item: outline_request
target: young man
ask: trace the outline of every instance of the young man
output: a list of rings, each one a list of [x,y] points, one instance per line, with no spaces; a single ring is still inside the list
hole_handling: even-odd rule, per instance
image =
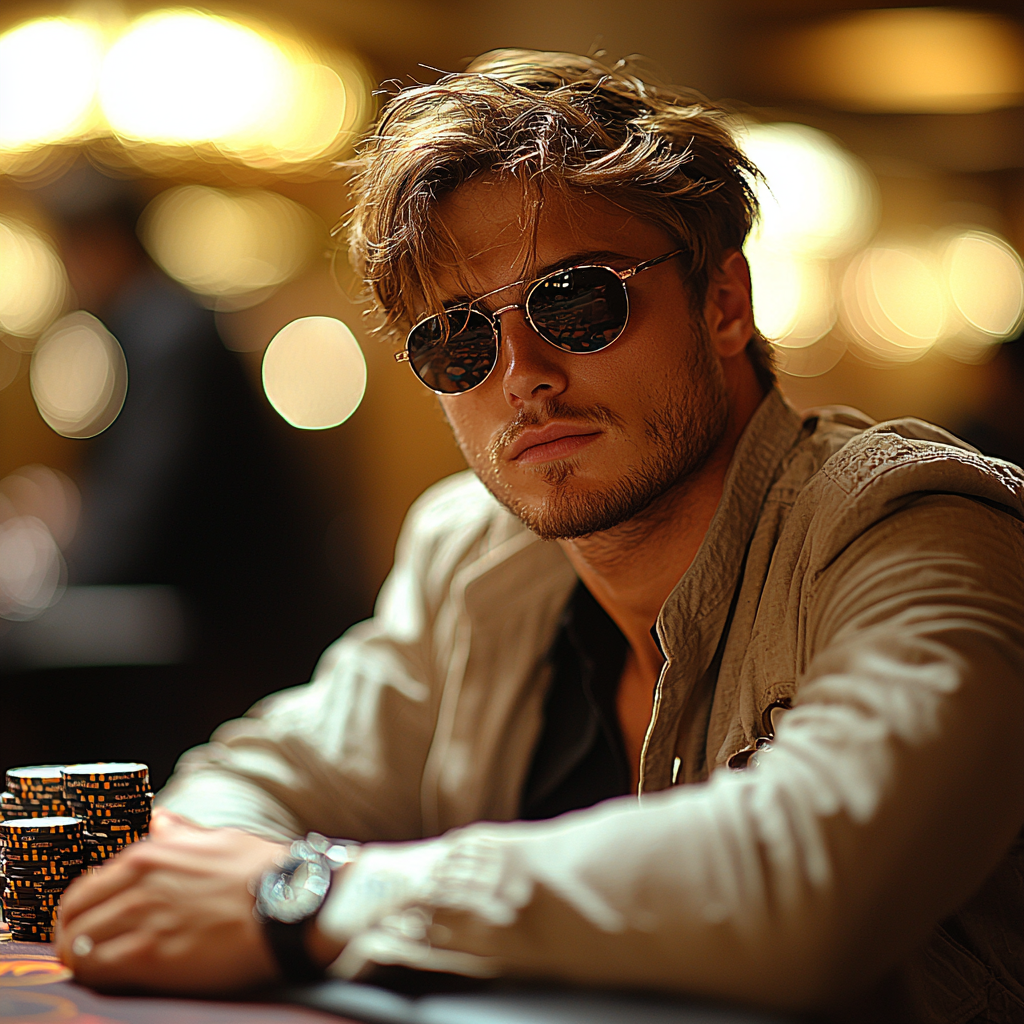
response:
[[[939,429],[912,419],[875,426],[849,410],[797,416],[775,390],[766,345],[755,329],[742,244],[754,214],[750,168],[714,108],[573,55],[506,51],[482,57],[465,73],[398,94],[363,150],[350,238],[384,321],[411,328],[403,357],[439,398],[472,471],[437,485],[412,510],[375,615],[328,650],[312,683],[269,699],[181,761],[149,840],[67,893],[60,952],[86,982],[214,992],[322,966],[349,978],[373,964],[654,988],[795,1009],[860,1002],[908,1019],[1011,1021],[1024,1005],[1022,861],[1024,673],[1024,479],[1014,467],[983,458]],[[367,843],[323,885],[334,852],[301,846],[302,906],[279,897],[289,874],[266,876],[257,923],[248,887],[286,843],[310,830]]]

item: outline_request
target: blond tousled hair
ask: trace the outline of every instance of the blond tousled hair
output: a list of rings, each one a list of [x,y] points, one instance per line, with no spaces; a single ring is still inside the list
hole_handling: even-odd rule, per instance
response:
[[[727,250],[741,247],[758,212],[753,187],[759,173],[734,142],[726,111],[691,92],[657,86],[641,78],[624,62],[609,66],[594,57],[508,48],[481,55],[463,73],[445,74],[436,83],[403,88],[386,103],[376,126],[351,163],[355,206],[346,224],[352,259],[385,329],[410,325],[416,301],[435,313],[442,308],[432,280],[440,267],[457,268],[458,255],[435,219],[439,202],[467,181],[482,174],[519,179],[539,211],[545,191],[556,190],[571,200],[594,193],[659,226],[688,252],[686,274],[695,313],[703,306],[710,274]],[[761,382],[768,387],[774,379],[769,343],[756,331],[746,349]]]

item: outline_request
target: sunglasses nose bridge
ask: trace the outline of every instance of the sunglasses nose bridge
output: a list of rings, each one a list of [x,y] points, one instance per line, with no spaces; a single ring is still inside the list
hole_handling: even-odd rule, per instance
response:
[[[521,309],[525,309],[524,304],[520,303],[511,303],[489,313],[489,315],[493,320],[498,321],[503,314],[512,310]]]

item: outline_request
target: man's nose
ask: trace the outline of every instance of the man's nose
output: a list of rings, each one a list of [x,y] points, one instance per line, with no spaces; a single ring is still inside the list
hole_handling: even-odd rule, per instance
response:
[[[501,350],[499,354],[499,367],[506,400],[516,406],[533,401],[547,401],[565,391],[568,381],[565,365],[567,355],[544,341],[528,323],[521,309],[513,308],[501,313]]]

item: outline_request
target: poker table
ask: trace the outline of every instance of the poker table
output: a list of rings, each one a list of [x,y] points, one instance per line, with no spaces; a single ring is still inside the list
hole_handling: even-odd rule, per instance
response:
[[[784,1024],[783,1018],[656,997],[622,996],[600,992],[512,987],[460,992],[399,992],[391,988],[334,981],[268,993],[265,997],[239,1001],[102,995],[76,983],[46,943],[0,942],[0,1024],[252,1024],[523,1024]]]

